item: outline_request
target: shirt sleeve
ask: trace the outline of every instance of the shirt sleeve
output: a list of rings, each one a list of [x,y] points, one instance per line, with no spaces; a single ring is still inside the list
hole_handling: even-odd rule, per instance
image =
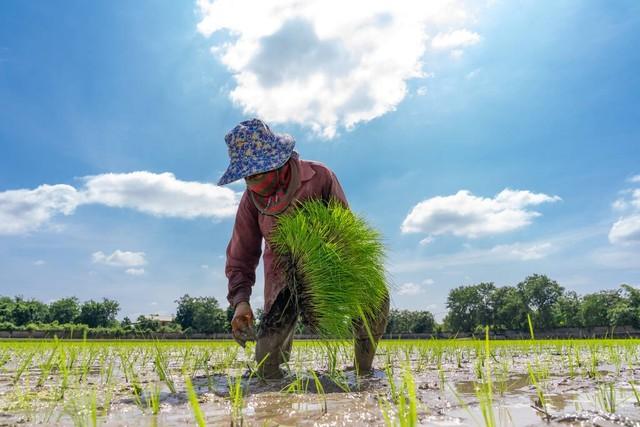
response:
[[[226,250],[226,260],[225,273],[228,280],[228,293],[227,298],[232,307],[243,301],[249,302],[252,288],[255,283],[256,271],[262,251],[261,245],[263,237],[258,222],[258,212],[245,191],[241,199],[236,215],[232,236]]]
[[[337,177],[333,171],[329,171],[329,180],[328,187],[325,193],[325,200],[329,200],[333,197],[343,204],[345,208],[349,209],[349,205],[344,192],[340,183],[339,182]]]

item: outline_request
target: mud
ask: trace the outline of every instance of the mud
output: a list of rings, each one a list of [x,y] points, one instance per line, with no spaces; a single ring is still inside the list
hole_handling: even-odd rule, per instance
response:
[[[523,426],[640,426],[640,381],[639,348],[635,342],[622,344],[608,343],[593,346],[555,343],[546,347],[542,344],[529,347],[501,345],[486,356],[480,346],[448,344],[439,347],[428,342],[381,345],[375,362],[376,370],[368,377],[357,377],[349,367],[350,361],[349,345],[340,345],[331,349],[307,344],[294,347],[287,377],[276,381],[264,381],[251,374],[251,351],[245,353],[230,345],[201,344],[188,351],[189,344],[171,344],[158,350],[153,347],[142,349],[105,344],[88,349],[80,346],[58,358],[62,346],[49,358],[53,347],[22,348],[0,347],[0,360],[6,360],[0,370],[0,426],[29,425],[94,425],[121,426],[170,426],[197,425],[184,380],[185,376],[191,381],[207,425],[286,426],[341,426],[386,425],[385,414],[396,425],[401,409],[396,398],[408,371],[415,388],[416,424],[443,426],[478,425]],[[157,354],[166,356],[168,381],[159,373]],[[234,402],[233,395],[239,388],[241,397]],[[49,366],[50,358],[58,361]],[[159,403],[153,408],[154,397]]]

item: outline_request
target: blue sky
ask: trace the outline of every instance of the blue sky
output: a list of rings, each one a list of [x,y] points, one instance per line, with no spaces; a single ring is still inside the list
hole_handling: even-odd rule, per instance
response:
[[[640,6],[636,1],[604,2],[452,2],[419,10],[372,3],[366,11],[345,9],[337,20],[330,3],[309,1],[303,7],[284,1],[279,10],[260,3],[219,0],[212,3],[170,2],[2,2],[0,14],[0,294],[34,297],[47,302],[72,294],[84,299],[108,297],[120,300],[123,315],[174,312],[176,298],[184,294],[213,296],[225,303],[224,253],[233,223],[233,211],[242,183],[222,189],[214,185],[228,164],[223,135],[242,119],[261,116],[277,131],[294,135],[301,158],[321,161],[336,172],[354,209],[383,232],[389,251],[387,268],[394,286],[393,305],[398,308],[429,309],[441,318],[450,288],[485,281],[513,285],[531,273],[544,273],[580,294],[640,282],[640,51]],[[262,275],[254,288],[253,305],[261,306]]]

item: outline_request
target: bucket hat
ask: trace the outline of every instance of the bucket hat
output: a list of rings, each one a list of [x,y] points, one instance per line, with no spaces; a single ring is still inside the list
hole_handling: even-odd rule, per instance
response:
[[[273,170],[283,166],[291,156],[295,143],[294,138],[287,134],[280,134],[272,132],[266,123],[259,119],[255,118],[240,123],[225,135],[225,141],[228,148],[230,163],[227,169],[218,182],[220,186],[248,176]]]

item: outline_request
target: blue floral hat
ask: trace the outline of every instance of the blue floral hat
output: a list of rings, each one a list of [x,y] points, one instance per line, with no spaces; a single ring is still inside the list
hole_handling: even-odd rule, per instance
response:
[[[230,164],[226,171],[220,179],[217,185],[224,185],[248,176],[276,169],[284,165],[292,154],[296,142],[291,135],[273,133],[268,126],[261,120],[255,118],[240,123],[224,136],[228,149]]]

